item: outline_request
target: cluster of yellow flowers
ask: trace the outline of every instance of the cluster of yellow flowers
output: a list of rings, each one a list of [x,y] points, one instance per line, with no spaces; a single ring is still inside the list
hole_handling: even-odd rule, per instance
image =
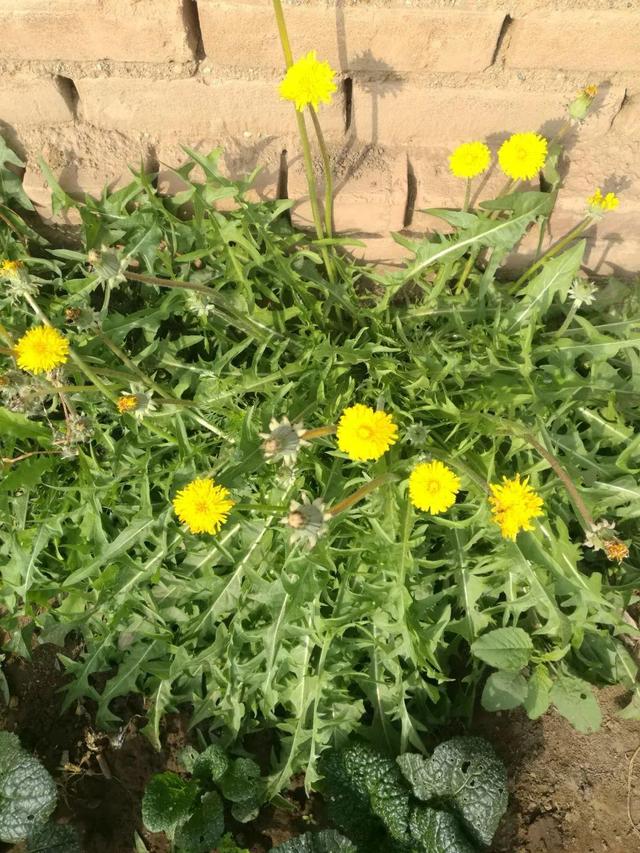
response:
[[[599,212],[605,212],[615,210],[619,205],[619,198],[612,192],[608,192],[604,197],[599,187],[587,200],[587,204],[592,211]]]
[[[354,461],[377,460],[398,441],[398,429],[391,415],[382,411],[376,411],[362,404],[357,404],[344,410],[336,428],[338,448]],[[215,483],[214,479],[198,478],[179,491],[173,502],[178,517],[194,533],[215,533],[226,520],[234,504],[227,489]],[[529,485],[527,479],[521,480],[518,474],[512,481],[504,477],[502,484],[490,484],[492,517],[499,526],[504,537],[514,541],[519,530],[533,530],[531,521],[542,514],[542,500]],[[443,513],[452,507],[461,488],[460,478],[446,465],[439,460],[418,463],[409,476],[409,497],[415,507],[435,515]],[[288,424],[274,426],[278,430],[285,430]]]
[[[498,162],[503,172],[512,180],[530,180],[544,167],[548,149],[547,140],[536,132],[515,133],[503,143],[498,151]],[[448,158],[451,172],[457,177],[469,180],[485,172],[491,163],[491,151],[484,142],[474,141],[459,145]]]

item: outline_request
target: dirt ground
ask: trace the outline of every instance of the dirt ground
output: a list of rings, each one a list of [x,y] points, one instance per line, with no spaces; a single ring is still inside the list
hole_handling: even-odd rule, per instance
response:
[[[620,720],[616,715],[624,693],[614,688],[599,693],[605,719],[601,731],[590,735],[581,735],[555,713],[534,722],[521,713],[482,714],[474,725],[473,732],[489,738],[506,763],[510,780],[510,804],[491,853],[640,853],[640,828],[634,829],[631,820],[640,825],[640,724]],[[165,838],[146,833],[140,824],[140,801],[149,776],[164,769],[177,769],[176,754],[187,742],[187,721],[176,715],[168,718],[163,731],[163,751],[158,753],[138,730],[143,721],[138,700],[124,700],[115,711],[129,722],[117,736],[100,734],[92,726],[90,707],[60,713],[62,677],[54,646],[38,646],[31,663],[10,658],[3,663],[12,698],[9,708],[0,711],[0,727],[19,733],[24,745],[39,755],[59,783],[59,819],[72,820],[82,832],[86,853],[133,853],[135,831],[143,838],[150,853],[167,853]],[[238,839],[255,853],[263,853],[292,834],[299,834],[323,819],[321,802],[305,800],[299,788],[290,792],[291,811],[266,807],[254,824],[233,828]],[[13,849],[0,844],[1,852]]]

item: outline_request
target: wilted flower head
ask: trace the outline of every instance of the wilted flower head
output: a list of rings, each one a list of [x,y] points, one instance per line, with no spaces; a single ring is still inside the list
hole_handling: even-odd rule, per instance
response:
[[[319,539],[326,531],[327,527],[326,523],[331,516],[325,509],[325,503],[318,497],[312,503],[307,495],[302,494],[302,503],[293,500],[290,504],[289,513],[287,517],[281,520],[281,524],[288,526],[291,530],[290,537],[290,543],[300,541],[305,547],[313,548]]]
[[[598,92],[598,87],[593,84],[587,86],[579,92],[575,99],[568,105],[568,111],[571,117],[577,121],[584,121]]]
[[[313,50],[289,67],[284,78],[280,84],[279,91],[282,98],[294,102],[297,110],[302,111],[308,104],[317,110],[320,102],[328,104],[331,102],[331,96],[337,89],[334,80],[334,71],[327,62],[318,61],[316,57],[316,51]]]
[[[156,408],[151,394],[137,386],[132,386],[132,391],[128,394],[122,394],[116,402],[116,406],[120,414],[131,414],[136,418],[140,419]]]
[[[86,416],[75,414],[69,414],[66,419],[65,428],[56,431],[54,439],[54,444],[60,448],[62,458],[72,458],[78,455],[78,446],[90,440],[93,434],[93,427],[91,422]]]
[[[597,288],[593,282],[586,278],[575,277],[569,291],[569,296],[576,304],[578,308],[584,305],[591,305],[596,299]]]
[[[504,476],[501,484],[490,484],[491,495],[488,499],[492,509],[492,520],[500,526],[503,537],[515,541],[518,532],[522,530],[527,531],[533,530],[532,519],[543,515],[543,501],[531,487],[528,483],[528,477],[521,481],[519,473],[512,479],[508,479]]]
[[[117,250],[112,248],[103,248],[100,254],[92,250],[88,255],[88,260],[93,267],[99,282],[104,284],[110,287],[114,287],[127,281],[124,273],[128,266],[128,262],[127,258],[121,256]]]
[[[610,540],[604,543],[604,548],[607,558],[611,561],[619,562],[618,564],[622,563],[629,555],[629,547],[623,542],[616,538],[617,539]]]
[[[98,314],[94,309],[87,307],[76,307],[70,306],[65,309],[65,318],[66,322],[73,325],[79,330],[95,330],[100,328],[100,318]]]
[[[531,132],[514,134],[501,145],[498,154],[499,164],[504,173],[513,180],[527,180],[535,177],[545,164],[547,153],[547,140],[538,134]]]
[[[263,454],[268,461],[276,461],[281,458],[288,466],[293,465],[300,447],[309,443],[303,440],[302,436],[305,431],[302,423],[292,424],[286,416],[279,421],[273,417],[269,424],[270,432],[258,434],[263,439],[262,446]]]
[[[415,446],[421,446],[425,444],[429,435],[428,429],[423,424],[413,423],[406,428],[404,436],[406,442]]]
[[[615,529],[615,524],[607,520],[603,519],[593,525],[586,534],[584,546],[596,550],[603,550],[608,531],[612,533]]]
[[[587,532],[584,543],[585,547],[593,548],[596,551],[600,550],[604,551],[608,559],[620,563],[629,556],[629,549],[627,545],[614,535],[615,528],[615,524],[606,520],[600,520],[592,526],[591,530]]]
[[[50,388],[36,377],[28,375],[21,371],[11,369],[0,375],[0,401],[11,411],[31,416],[41,413],[44,402],[51,393]]]
[[[619,199],[612,191],[603,196],[602,191],[598,188],[587,200],[589,212],[592,216],[600,217],[606,212],[615,210],[619,205]]]
[[[0,278],[8,283],[7,292],[12,302],[16,303],[21,301],[26,296],[35,296],[38,290],[38,286],[32,279],[27,269],[22,262],[15,260],[3,260],[0,264]]]
[[[484,172],[489,166],[491,159],[491,151],[485,143],[478,141],[473,142],[465,143],[458,146],[452,153],[449,158],[449,163],[450,169],[454,176],[465,179],[470,179]]]

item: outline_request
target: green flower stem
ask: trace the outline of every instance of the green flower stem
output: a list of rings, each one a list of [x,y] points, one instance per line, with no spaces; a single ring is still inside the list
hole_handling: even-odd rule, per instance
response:
[[[304,116],[299,110],[295,109],[297,124],[302,147],[305,169],[309,192],[309,196],[316,233],[318,240],[323,240],[324,236],[312,159],[311,149]],[[280,39],[287,69],[293,64],[293,56],[291,48],[282,4],[281,0],[272,0]],[[321,252],[330,282],[334,284],[335,278],[333,265],[326,247],[322,247]]]
[[[466,181],[464,201],[462,210],[466,213],[469,209],[471,196],[471,179],[467,177]]]
[[[304,440],[313,440],[313,439],[335,434],[337,430],[336,426],[331,425],[305,431],[301,437]]]
[[[470,254],[464,267],[455,289],[456,294],[461,294],[475,262],[477,260],[479,253],[479,249],[474,249]]]
[[[41,450],[39,451],[35,451],[24,453],[16,457],[0,457],[0,462],[4,465],[11,465],[31,457],[41,455],[59,455],[63,452],[60,450]]]
[[[548,260],[554,256],[583,232],[593,221],[592,215],[587,215],[579,224],[569,231],[567,235],[551,247],[536,261],[531,266],[527,268],[513,286],[513,291],[517,291],[526,280],[542,266]]]
[[[578,308],[578,301],[573,301],[564,321],[555,334],[561,334],[567,330],[572,323],[576,315]]]
[[[309,109],[315,130],[322,158],[325,178],[325,195],[324,199],[325,213],[325,230],[327,238],[331,238],[333,234],[333,179],[330,159],[323,132],[315,109],[310,104]]]
[[[397,479],[396,475],[387,473],[378,477],[361,487],[352,494],[335,505],[326,511],[331,515],[335,516],[349,508],[380,486]]]

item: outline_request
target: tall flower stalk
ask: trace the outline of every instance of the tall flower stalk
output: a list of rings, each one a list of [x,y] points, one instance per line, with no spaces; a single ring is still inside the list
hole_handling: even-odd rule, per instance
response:
[[[295,110],[297,124],[303,152],[303,157],[313,219],[318,240],[322,240],[332,235],[332,182],[329,157],[316,113],[312,106],[309,106],[318,138],[325,172],[325,219],[326,233],[322,221],[312,158],[310,141],[303,112],[297,106]],[[293,57],[281,0],[273,0],[273,6],[286,67],[289,70],[294,64]],[[335,279],[334,269],[327,247],[322,245],[321,252],[329,280],[334,283]]]

